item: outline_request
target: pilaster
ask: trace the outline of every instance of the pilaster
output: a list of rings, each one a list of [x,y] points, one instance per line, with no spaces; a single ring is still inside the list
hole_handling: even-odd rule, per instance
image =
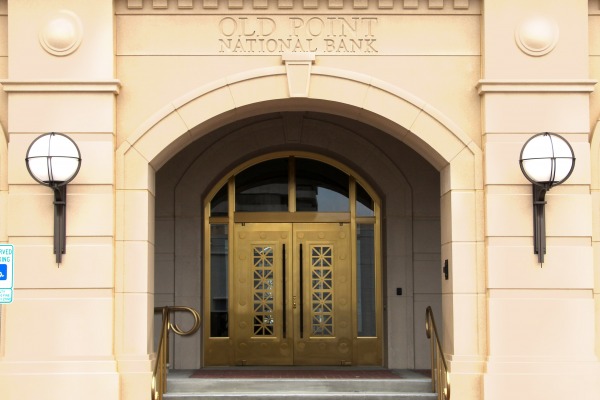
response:
[[[590,195],[589,98],[596,82],[588,78],[588,2],[583,0],[569,2],[569,12],[565,12],[565,3],[559,0],[543,1],[491,0],[484,3],[484,74],[479,86],[483,109],[484,178],[487,264],[488,358],[483,390],[484,399],[559,399],[564,398],[593,399],[600,395],[597,379],[599,369],[594,347],[593,253],[591,243],[592,204]],[[522,175],[518,162],[521,149],[526,140],[534,134],[545,131],[558,133],[567,139],[575,151],[576,162],[575,171],[566,183],[548,192],[546,210],[547,250],[544,265],[539,265],[533,252],[532,193],[531,185]]]
[[[15,247],[16,270],[14,303],[3,307],[3,330],[5,351],[0,360],[0,384],[5,399],[27,399],[32,398],[61,399],[65,398],[118,399],[121,385],[114,353],[114,198],[115,95],[120,91],[114,68],[113,1],[41,0],[28,1],[8,0],[8,73],[1,83],[8,99],[8,165],[6,202],[10,212],[6,221],[6,237]],[[39,135],[51,131],[67,134],[75,141],[82,154],[82,165],[78,175],[68,186],[67,205],[67,249],[60,265],[56,265],[52,247],[53,223],[52,190],[34,182],[26,170],[24,159],[29,144]]]

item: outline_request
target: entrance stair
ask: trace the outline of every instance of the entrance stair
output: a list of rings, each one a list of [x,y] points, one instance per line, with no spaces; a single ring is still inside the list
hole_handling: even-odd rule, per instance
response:
[[[288,369],[260,369],[249,367],[222,369],[205,369],[197,371],[170,371],[168,377],[167,391],[164,395],[163,399],[184,400],[215,399],[225,400],[234,399],[254,400],[267,399],[340,400],[344,399],[387,400],[433,400],[438,398],[432,390],[431,380],[427,373],[417,371],[403,370],[369,369],[347,367],[335,369],[304,369],[300,368]]]

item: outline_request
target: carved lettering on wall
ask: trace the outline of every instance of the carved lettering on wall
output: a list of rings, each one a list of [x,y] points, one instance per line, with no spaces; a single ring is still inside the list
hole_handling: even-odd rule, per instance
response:
[[[378,54],[376,32],[378,18],[369,16],[362,17],[316,16],[291,16],[284,18],[274,18],[265,16],[255,17],[247,16],[241,17],[223,17],[218,24],[219,35],[219,53],[255,54],[297,52]]]

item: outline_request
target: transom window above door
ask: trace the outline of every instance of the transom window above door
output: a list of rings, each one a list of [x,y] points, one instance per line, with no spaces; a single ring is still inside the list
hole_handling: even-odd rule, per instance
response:
[[[242,170],[233,177],[235,212],[292,212],[349,213],[351,209],[351,201],[355,200],[355,212],[358,217],[373,217],[375,212],[374,201],[364,188],[345,172],[329,164],[313,159],[298,157],[283,157],[264,161]],[[211,200],[211,217],[227,216],[229,206],[228,185],[226,183]]]

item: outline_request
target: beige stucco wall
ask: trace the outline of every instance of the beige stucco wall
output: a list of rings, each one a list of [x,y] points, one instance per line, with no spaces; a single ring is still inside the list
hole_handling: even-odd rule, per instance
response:
[[[572,369],[567,359],[580,364],[582,369],[592,371],[582,379],[590,389],[578,393],[577,397],[592,398],[591,392],[596,393],[597,372],[595,364],[593,277],[592,249],[590,245],[592,205],[590,194],[589,96],[595,82],[589,78],[587,1],[569,2],[569,13],[564,13],[564,2],[518,2],[519,13],[509,13],[518,3],[488,1],[485,6],[484,19],[485,33],[484,81],[481,86],[484,103],[484,132],[486,199],[486,214],[489,355],[484,386],[484,398],[498,399],[520,393],[518,398],[527,398],[535,388],[535,396],[555,398],[569,395],[571,383],[580,369]],[[564,185],[552,189],[547,196],[546,215],[548,248],[544,267],[535,268],[531,247],[531,185],[524,181],[516,162],[523,143],[533,133],[551,131],[564,135],[573,146],[577,159],[576,170]],[[543,55],[515,46],[521,28],[526,30],[535,15],[555,31],[556,46]],[[552,370],[559,375],[552,381],[546,377]],[[544,332],[553,332],[551,337],[544,337]],[[523,357],[530,361],[528,365],[522,363]],[[552,33],[543,42],[548,43]]]
[[[439,196],[426,208],[435,226],[438,217],[429,208],[439,204],[440,247],[412,247],[414,267],[422,261],[433,271],[440,260],[450,259],[450,280],[441,282],[444,340],[452,372],[455,399],[596,399],[600,393],[598,363],[600,304],[598,253],[598,165],[600,142],[594,132],[600,108],[594,89],[598,76],[598,0],[562,0],[449,0],[321,1],[112,0],[10,0],[0,3],[0,73],[4,90],[0,98],[0,122],[8,137],[0,133],[0,240],[15,244],[18,269],[14,304],[2,306],[0,341],[0,384],[7,399],[60,398],[139,399],[149,395],[155,279],[168,264],[163,245],[170,243],[161,226],[163,186],[155,187],[155,173],[162,174],[197,140],[240,119],[273,112],[308,111],[359,119],[369,128],[389,135],[384,141],[403,141],[439,172]],[[218,26],[228,13],[268,15],[285,31],[318,15],[326,22],[342,12],[379,19],[373,34],[366,19],[356,39],[375,40],[378,53],[359,54],[320,48],[313,63],[308,54],[286,65],[280,54],[223,54],[219,39],[251,39],[268,39],[270,28],[248,25],[233,32],[231,19]],[[531,134],[549,130],[566,136],[576,152],[577,165],[569,181],[547,194],[548,253],[541,269],[532,250],[531,187],[518,169],[519,150]],[[84,160],[80,173],[69,187],[67,223],[68,241],[64,262],[57,269],[52,252],[52,197],[49,189],[33,183],[22,161],[32,139],[47,131],[62,131],[76,139]],[[42,47],[39,32],[57,16],[81,21],[83,39],[73,53],[53,54]],[[533,52],[515,34],[535,16],[542,18],[542,32],[534,30]],[[410,344],[397,350],[388,341],[389,357],[410,360]],[[351,38],[351,27],[348,31],[313,36],[314,40]],[[412,209],[413,227],[413,246],[420,238],[418,212]],[[319,25],[297,30],[305,45]],[[394,276],[393,288],[411,279],[406,269],[406,277]],[[548,39],[552,46],[547,53],[534,51]],[[402,166],[408,181],[420,179]],[[388,316],[392,333],[396,330],[394,317]],[[415,302],[419,281],[413,276]]]
[[[591,183],[592,205],[593,209],[592,214],[592,237],[594,260],[594,293],[596,316],[595,324],[596,340],[596,354],[600,357],[600,251],[599,243],[600,241],[600,218],[598,218],[598,210],[600,210],[600,136],[598,133],[600,114],[600,99],[596,91],[590,95],[590,131],[591,157]],[[600,2],[591,1],[589,4],[589,42],[590,76],[597,81],[600,80],[600,47],[598,29],[600,29]]]
[[[5,93],[0,94],[0,123],[3,132],[0,136],[0,211],[1,215],[6,215],[7,210],[8,182],[8,144],[7,119],[7,97]],[[0,66],[0,75],[3,79],[7,77],[8,50],[7,45],[7,33],[8,27],[6,14],[7,14],[6,2],[0,2],[0,27],[1,31],[0,38]],[[3,217],[0,226],[0,241],[7,242],[6,223]]]
[[[15,246],[16,274],[14,303],[2,306],[2,338],[3,348],[0,383],[4,398],[85,398],[93,386],[97,398],[117,398],[119,394],[119,377],[115,360],[114,331],[114,158],[115,72],[113,66],[112,1],[77,2],[3,1],[2,6],[3,90],[0,108],[0,121],[9,136],[7,165],[2,155],[2,176],[8,178],[3,183],[2,198],[8,200],[1,218],[7,241]],[[67,254],[59,268],[52,253],[53,218],[52,191],[34,182],[27,172],[24,162],[25,153],[33,138],[47,131],[60,131],[69,135],[77,142],[84,160],[80,173],[68,188],[67,225],[68,236]],[[58,56],[48,53],[40,44],[40,31],[58,17],[77,21],[84,27],[85,38],[74,53]],[[63,8],[73,13],[62,13]]]
[[[125,8],[122,1],[117,7],[117,69],[123,88],[119,96],[118,111],[121,118],[117,120],[119,144],[157,110],[194,89],[239,73],[255,69],[282,65],[280,52],[265,54],[257,51],[242,53],[219,52],[219,38],[227,38],[220,31],[220,23],[226,17],[227,7],[216,10],[208,8],[179,16],[166,15],[166,10],[150,8],[148,4],[141,10]],[[473,1],[467,10],[456,10],[447,5],[445,11],[457,15],[393,15],[387,8],[372,6],[365,14],[380,19],[373,29],[378,41],[383,42],[378,54],[330,53],[319,52],[315,65],[351,71],[382,80],[395,87],[401,88],[430,104],[456,123],[479,145],[481,141],[479,102],[476,85],[480,77],[480,9],[478,1]],[[279,28],[273,38],[290,37],[289,18],[295,14],[286,8],[273,7],[270,11]],[[316,13],[324,22],[329,18],[337,18],[338,9],[321,6]],[[247,2],[242,10],[246,13],[264,17],[268,12]],[[297,7],[306,25],[313,12],[310,8]],[[161,71],[161,78],[156,80],[156,71]],[[247,28],[254,31],[257,27]]]

